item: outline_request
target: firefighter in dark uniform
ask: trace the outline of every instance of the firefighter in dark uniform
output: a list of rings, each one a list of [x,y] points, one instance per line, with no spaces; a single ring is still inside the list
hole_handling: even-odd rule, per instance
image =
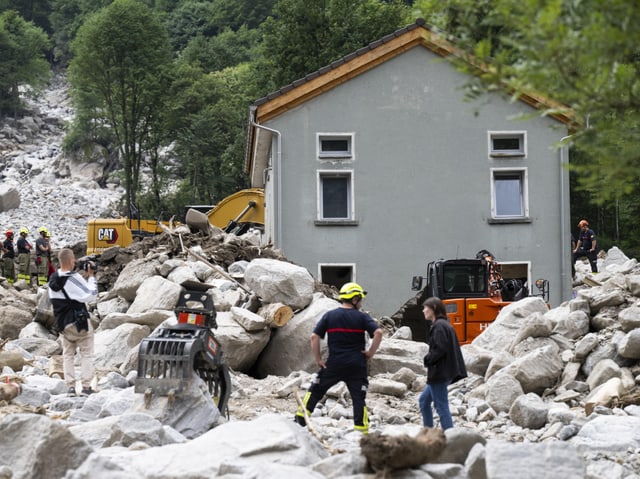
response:
[[[19,237],[16,242],[18,257],[18,280],[22,279],[28,282],[31,280],[30,274],[31,270],[31,252],[32,246],[27,239],[29,231],[25,226],[19,229]]]
[[[36,265],[38,276],[38,285],[40,286],[45,285],[48,281],[51,257],[51,249],[48,230],[45,226],[41,226],[38,230],[40,234],[35,243],[36,251]]]
[[[340,289],[339,296],[341,306],[325,313],[316,325],[311,336],[311,346],[316,362],[320,369],[303,400],[309,416],[317,404],[331,387],[341,381],[346,382],[353,404],[354,428],[364,434],[368,433],[369,421],[365,402],[368,383],[368,373],[367,360],[373,357],[379,346],[382,339],[382,329],[369,315],[361,311],[362,301],[366,293],[358,283],[347,283]],[[328,356],[326,362],[322,359],[320,351],[320,341],[327,334]],[[296,422],[301,425],[306,425],[304,412],[300,406],[296,414]],[[365,333],[374,339],[366,351]]]
[[[5,233],[6,239],[2,242],[3,274],[11,285],[15,282],[15,265],[14,263],[15,253],[13,241],[14,232],[10,230]]]
[[[578,226],[580,229],[576,246],[573,252],[572,261],[574,265],[577,259],[585,256],[588,258],[591,268],[592,273],[597,273],[597,246],[596,237],[594,231],[589,228],[589,223],[584,219],[579,222]]]

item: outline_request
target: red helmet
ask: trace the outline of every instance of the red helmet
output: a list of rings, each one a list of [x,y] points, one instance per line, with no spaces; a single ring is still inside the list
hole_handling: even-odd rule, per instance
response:
[[[13,237],[13,231],[10,230],[5,233],[6,237]]]
[[[587,220],[584,219],[579,222],[578,227],[581,228],[587,226],[585,227],[589,227],[589,224]]]

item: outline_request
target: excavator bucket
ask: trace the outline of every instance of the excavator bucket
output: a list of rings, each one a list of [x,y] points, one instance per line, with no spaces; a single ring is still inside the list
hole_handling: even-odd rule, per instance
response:
[[[185,220],[186,224],[194,231],[201,232],[205,235],[209,235],[210,225],[209,220],[207,215],[193,208],[189,208],[186,213]]]
[[[135,383],[135,392],[163,396],[178,395],[187,389],[194,377],[194,371],[207,385],[208,389],[221,413],[227,415],[231,383],[228,367],[225,362],[220,344],[212,333],[212,329],[217,327],[213,303],[208,293],[196,291],[184,291],[175,310],[179,321],[176,326],[161,329],[156,336],[151,336],[143,339],[139,347],[138,366],[138,376]]]

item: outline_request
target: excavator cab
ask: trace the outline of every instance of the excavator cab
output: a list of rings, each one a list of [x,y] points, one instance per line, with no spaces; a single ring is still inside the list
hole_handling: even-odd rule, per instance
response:
[[[429,263],[427,270],[427,285],[421,296],[420,304],[429,297],[436,296],[443,300],[449,320],[454,329],[461,344],[466,344],[481,333],[495,318],[505,304],[500,294],[499,273],[494,265],[482,258],[469,259],[440,260]]]
[[[396,313],[392,317],[402,325],[409,326],[412,331],[413,339],[419,341],[427,341],[429,333],[428,324],[424,319],[421,305],[428,297],[437,297],[443,300],[449,320],[461,344],[468,344],[493,322],[503,307],[529,295],[526,278],[504,278],[501,266],[489,251],[482,250],[472,259],[442,259],[428,263],[426,277],[414,276],[412,280],[412,289],[419,292],[416,297],[410,300]],[[544,299],[548,302],[548,281],[539,279],[536,284]]]

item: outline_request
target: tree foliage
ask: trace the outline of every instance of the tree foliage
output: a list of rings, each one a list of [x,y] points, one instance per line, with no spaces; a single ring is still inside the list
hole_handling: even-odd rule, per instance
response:
[[[89,16],[101,9],[109,5],[114,0],[51,0],[51,12],[49,16],[49,20],[52,28],[51,38],[54,44],[53,57],[54,61],[60,63],[65,67],[71,56],[70,45],[80,27]]]
[[[51,12],[51,0],[0,0],[0,12],[10,10],[14,10],[25,20],[32,23],[47,33],[50,33],[51,27],[49,20],[49,16]]]
[[[264,33],[261,70],[265,76],[265,87],[272,89],[278,88],[304,76],[404,26],[409,23],[410,13],[406,6],[395,0],[385,2],[378,0],[278,0],[274,8],[273,15],[260,26]]]
[[[235,32],[242,28],[255,31],[271,11],[275,0],[186,0],[176,5],[168,14],[166,21],[173,46],[176,51],[181,51],[193,39],[198,37],[210,39],[229,30]]]
[[[217,35],[212,37],[199,36],[191,39],[181,55],[181,61],[198,66],[209,72],[221,70],[254,60],[256,56],[256,46],[259,41],[259,35],[257,30],[251,30],[242,25],[236,32],[228,28]]]
[[[179,51],[185,48],[190,39],[199,36],[211,37],[217,34],[216,25],[212,23],[216,7],[211,2],[205,1],[195,1],[191,0],[183,3],[170,14],[167,20],[168,29],[174,49]]]
[[[9,10],[0,14],[0,117],[9,114],[16,116],[21,107],[21,96],[20,87],[28,85],[36,90],[44,85],[49,77],[49,67],[45,57],[49,44],[47,37],[43,30],[31,23],[24,20],[16,11]]]
[[[213,0],[216,9],[216,23],[221,31],[226,27],[235,30],[239,29],[243,25],[250,29],[257,29],[262,23],[272,12],[276,0]]]
[[[122,157],[126,195],[129,202],[136,203],[139,186],[140,172],[146,152],[155,147],[163,140],[157,135],[161,128],[164,108],[167,98],[167,87],[170,81],[171,52],[166,31],[156,15],[144,5],[134,0],[115,0],[112,4],[89,17],[79,30],[71,48],[75,55],[69,67],[69,77],[74,89],[74,97],[81,115],[90,113],[95,123],[108,125]]]
[[[173,87],[172,130],[176,132],[176,154],[183,159],[178,175],[183,178],[177,196],[185,203],[214,204],[230,194],[247,186],[242,163],[244,147],[244,127],[246,123],[247,106],[255,95],[252,78],[253,73],[249,64],[243,64],[216,72],[207,73],[188,64],[183,64],[179,67]]]

